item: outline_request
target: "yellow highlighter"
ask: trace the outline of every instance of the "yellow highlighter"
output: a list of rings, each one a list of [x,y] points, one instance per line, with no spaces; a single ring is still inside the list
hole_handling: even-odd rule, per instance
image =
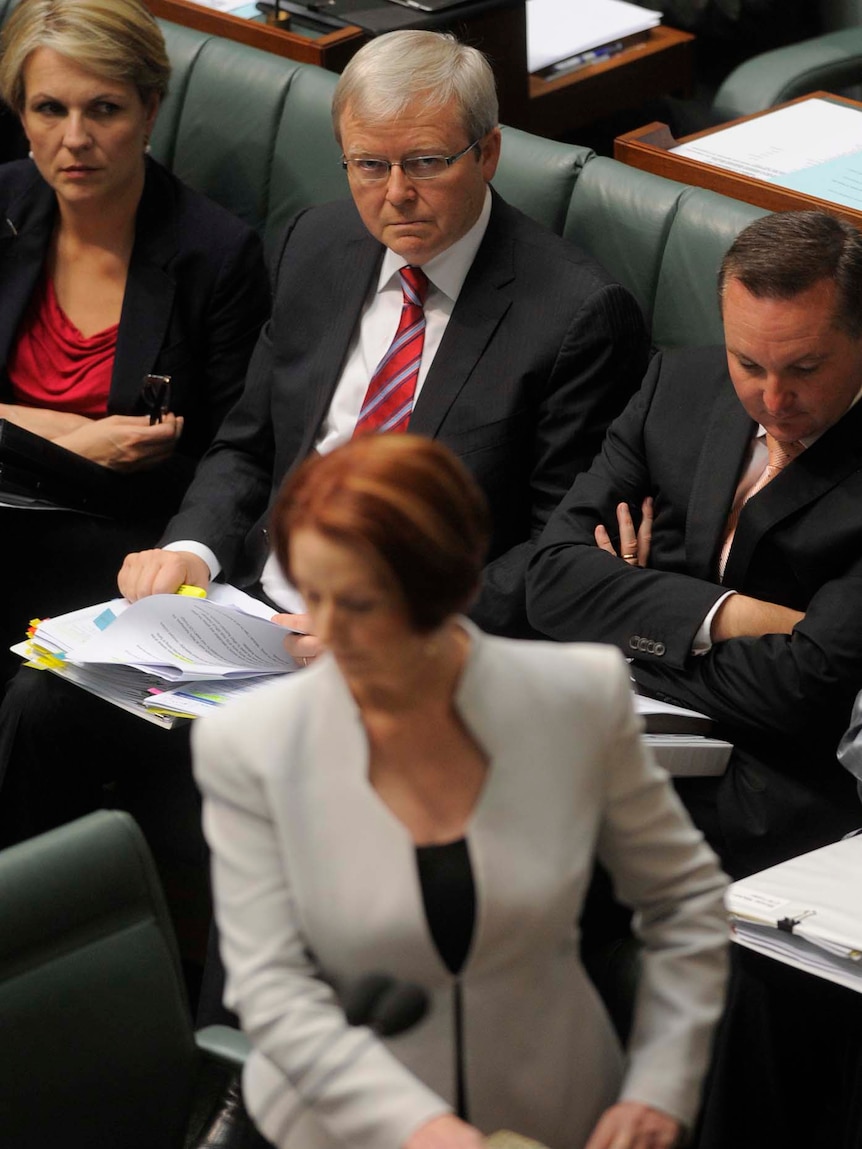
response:
[[[192,597],[203,598],[207,598],[207,593],[205,589],[193,585],[185,584],[181,584],[177,589],[175,593],[181,595]]]

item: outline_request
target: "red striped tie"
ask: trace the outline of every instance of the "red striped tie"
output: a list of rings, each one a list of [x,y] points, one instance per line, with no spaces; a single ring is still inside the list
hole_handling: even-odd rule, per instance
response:
[[[401,315],[393,342],[378,366],[369,384],[354,431],[354,436],[370,432],[405,431],[411,416],[418,373],[424,344],[425,328],[424,303],[428,288],[428,280],[421,268],[406,266],[400,270],[403,299]]]

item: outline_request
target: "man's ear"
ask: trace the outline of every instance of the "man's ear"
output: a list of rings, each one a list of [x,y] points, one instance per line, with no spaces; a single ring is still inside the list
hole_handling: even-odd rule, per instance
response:
[[[490,182],[496,171],[501,153],[501,133],[499,125],[490,131],[482,140],[480,146],[480,161],[485,182]]]

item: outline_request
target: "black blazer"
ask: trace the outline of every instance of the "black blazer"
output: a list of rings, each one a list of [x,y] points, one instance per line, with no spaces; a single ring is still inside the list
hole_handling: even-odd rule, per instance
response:
[[[743,507],[722,585],[718,579],[718,560],[730,508],[755,427],[737,399],[727,373],[724,349],[708,348],[655,357],[641,390],[610,428],[601,453],[587,473],[579,477],[543,532],[528,579],[528,609],[533,625],[556,639],[610,641],[632,658],[635,678],[652,692],[712,715],[737,749],[719,789],[719,814],[733,873],[748,872],[832,840],[859,822],[852,779],[839,766],[834,753],[862,679],[862,406],[856,406]],[[806,612],[793,634],[724,641],[702,656],[691,656],[692,641],[711,606],[730,589]],[[648,568],[633,568],[596,547],[592,533],[603,522],[617,542],[615,506],[625,499],[637,517],[645,495],[654,496],[655,516]]]
[[[590,462],[607,424],[636,386],[646,362],[647,340],[642,315],[633,297],[582,251],[537,225],[495,196],[490,221],[414,410],[409,430],[446,442],[473,472],[490,501],[494,531],[490,563],[474,616],[485,628],[504,633],[525,632],[524,577],[529,547],[576,474]],[[290,225],[278,258],[274,311],[252,359],[245,394],[223,427],[163,541],[195,539],[212,547],[230,580],[249,583],[258,577],[266,552],[263,530],[269,505],[284,475],[312,449],[326,414],[365,301],[379,269],[383,248],[365,229],[352,202],[337,202],[303,212]]]
[[[187,459],[183,470],[186,483],[191,478],[194,462],[204,453],[224,416],[241,391],[248,361],[271,302],[261,243],[255,232],[221,207],[188,188],[157,163],[148,160],[144,190],[136,217],[136,234],[121,315],[108,409],[109,414],[144,414],[139,395],[143,377],[147,372],[172,375],[172,410],[186,418],[177,453]],[[31,161],[24,160],[0,166],[0,401],[13,401],[5,365],[17,330],[42,270],[56,217],[56,198]]]
[[[154,468],[117,477],[125,514],[113,520],[67,513],[0,508],[0,528],[8,553],[26,556],[27,577],[22,579],[20,566],[8,563],[0,580],[0,590],[5,606],[0,622],[0,650],[22,637],[29,619],[81,607],[116,594],[116,573],[126,553],[152,546],[179,503],[198,462],[227,411],[241,392],[248,360],[271,303],[268,279],[258,235],[235,217],[188,188],[151,160],[136,220],[136,233],[121,315],[108,408],[109,413],[143,414],[139,398],[143,375],[153,372],[172,375],[172,409],[185,417],[184,429],[175,454]],[[5,364],[17,330],[42,270],[56,215],[56,198],[29,159],[0,166],[0,400],[13,401]],[[0,677],[12,672],[18,659],[0,655]]]

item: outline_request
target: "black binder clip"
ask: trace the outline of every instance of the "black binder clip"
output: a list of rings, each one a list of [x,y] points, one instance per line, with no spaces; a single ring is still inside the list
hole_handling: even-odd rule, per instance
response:
[[[792,934],[796,925],[797,925],[799,920],[788,917],[777,920],[777,927],[778,929]]]

